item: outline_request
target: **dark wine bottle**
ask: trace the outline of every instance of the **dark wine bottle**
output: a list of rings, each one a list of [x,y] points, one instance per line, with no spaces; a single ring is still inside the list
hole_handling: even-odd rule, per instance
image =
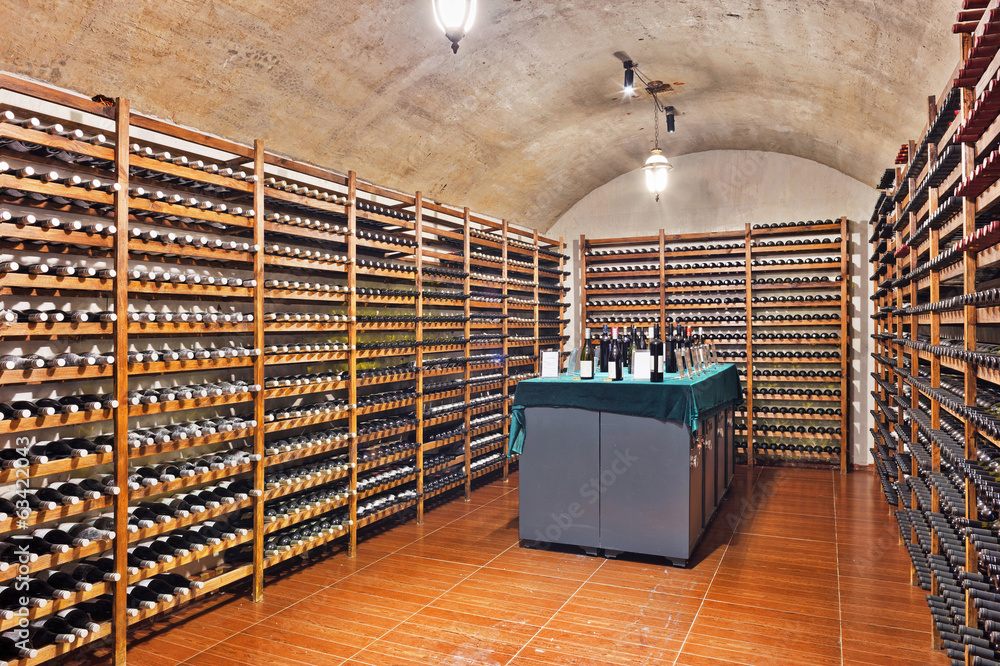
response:
[[[618,327],[613,327],[612,338],[609,345],[608,372],[612,381],[622,381],[624,378],[624,363],[622,357],[622,347],[618,335]]]
[[[655,383],[662,383],[664,380],[664,373],[666,369],[665,354],[664,344],[660,338],[660,333],[659,324],[655,324],[651,329],[651,340],[649,344],[651,363],[651,381]]]
[[[601,337],[599,350],[600,354],[599,363],[599,369],[601,373],[609,373],[609,359],[611,340],[608,333],[608,327],[605,323],[603,327],[603,332]]]

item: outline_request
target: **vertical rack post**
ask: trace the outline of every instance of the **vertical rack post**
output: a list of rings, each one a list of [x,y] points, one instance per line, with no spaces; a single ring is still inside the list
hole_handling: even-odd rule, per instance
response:
[[[850,407],[849,393],[850,389],[849,372],[850,368],[849,357],[850,348],[849,339],[849,291],[848,287],[849,271],[849,224],[845,215],[841,220],[840,232],[841,240],[840,308],[841,336],[840,347],[841,397],[840,404],[841,408],[840,469],[842,474],[846,474],[849,470],[850,462],[849,439],[849,419],[848,415]]]
[[[940,345],[940,311],[933,309],[930,313],[930,345]],[[940,275],[938,269],[930,270],[930,292],[929,301],[935,303],[940,301]],[[931,387],[940,387],[941,371],[940,355],[932,354],[930,359]],[[940,228],[932,228],[929,233],[931,258],[937,256],[940,249]],[[936,400],[931,400],[931,428],[940,429],[940,403]],[[939,206],[939,189],[933,186],[928,192],[928,210],[933,212]],[[940,473],[940,447],[932,442],[932,471]],[[928,123],[933,123],[937,113],[935,97],[931,96],[928,101]],[[928,164],[933,164],[938,157],[937,144],[928,141]],[[932,485],[932,503],[931,510],[936,512],[940,510],[939,494],[936,487]],[[911,406],[915,409],[919,409],[919,391],[913,391]],[[938,534],[935,530],[932,534],[932,552],[938,552]],[[911,425],[911,441],[916,441],[919,430],[915,421]],[[938,631],[934,630],[933,635],[936,648],[940,648],[941,639]],[[931,594],[937,595],[937,577],[932,575],[932,587]],[[911,294],[911,305],[916,304],[916,289],[915,284]],[[910,268],[915,267],[917,259],[915,249],[910,251],[914,258]],[[911,360],[912,374],[917,375],[916,366]],[[912,329],[915,336],[916,324]]]
[[[115,444],[114,449],[114,471],[115,485],[121,490],[113,499],[115,521],[114,560],[115,571],[119,577],[113,584],[113,664],[123,666],[126,662],[127,629],[128,625],[126,592],[129,577],[127,562],[129,533],[128,528],[129,474],[128,415],[128,307],[129,169],[130,104],[128,100],[120,98],[116,100],[116,132],[115,155],[116,183],[119,188],[115,195],[115,210],[114,263],[116,274],[114,281],[114,296],[116,319],[114,326],[114,394],[118,404],[114,411]]]
[[[587,289],[587,237],[580,233],[580,267],[579,271],[580,275],[580,345],[587,339],[587,327],[591,325],[587,323],[587,300],[590,296],[590,292]]]
[[[975,305],[970,304],[963,307],[963,334],[966,352],[977,351],[977,310]],[[963,274],[963,294],[976,293],[977,252],[967,248],[962,254]],[[972,359],[963,361],[965,405],[975,408],[977,393],[977,368]],[[977,203],[975,198],[962,198],[963,237],[970,237],[976,230]],[[969,419],[965,419],[964,430],[965,457],[969,460],[977,460],[977,426]],[[965,519],[976,520],[978,516],[975,485],[968,475],[965,480]],[[962,164],[964,177],[971,178],[976,165],[976,144],[962,143]],[[961,113],[963,118],[969,118],[975,102],[975,89],[963,88],[961,92]],[[978,558],[975,546],[969,537],[966,542],[966,568],[971,573],[978,573]],[[966,627],[978,627],[978,613],[973,600],[966,590]],[[972,46],[972,35],[964,34],[961,39],[963,60],[968,57]],[[971,663],[971,656],[966,649],[966,663]]]
[[[941,339],[940,312],[935,310],[930,313],[930,345],[939,345]],[[941,363],[939,354],[932,354],[930,362],[931,386],[935,388],[940,387],[941,375]],[[938,270],[930,270],[930,302],[940,302],[940,275]],[[941,422],[940,402],[933,398],[930,402],[930,410],[931,428],[940,430]],[[933,227],[930,231],[930,257],[938,256],[940,249],[940,230]],[[940,472],[941,455],[939,445],[931,440],[931,471]],[[936,487],[932,485],[932,511],[939,511],[939,494]],[[910,433],[911,441],[917,441],[919,430],[917,422],[913,419]],[[919,409],[919,391],[913,390],[910,407]],[[915,457],[911,465],[911,474],[919,474]],[[931,594],[937,594],[936,586],[937,578],[932,575],[932,587]],[[917,585],[917,577],[911,563],[911,582]],[[937,531],[932,533],[932,549],[937,547]],[[911,489],[911,506],[916,506],[916,493]],[[939,647],[939,633],[934,629],[935,646]],[[937,189],[932,189],[930,197],[937,199]],[[916,371],[911,372],[916,375]]]
[[[510,453],[508,437],[509,433],[509,420],[511,411],[509,395],[510,395],[508,374],[510,374],[508,333],[509,333],[508,318],[509,310],[507,301],[508,289],[508,271],[507,267],[508,257],[508,247],[507,243],[508,231],[508,221],[504,218],[501,222],[501,262],[502,316],[501,330],[502,335],[503,373],[503,425],[502,429],[504,457],[503,476],[505,483],[508,479],[509,471],[509,457]]]
[[[254,277],[256,284],[254,291],[254,345],[261,353],[254,357],[254,383],[261,388],[254,394],[254,419],[257,423],[253,438],[253,450],[256,457],[253,470],[253,488],[255,492],[253,499],[253,566],[252,601],[257,602],[263,601],[264,575],[263,554],[264,532],[264,501],[263,496],[265,472],[264,412],[265,408],[265,393],[263,387],[265,383],[264,330],[264,222],[264,149],[260,140],[254,140],[254,168],[255,180],[253,189],[254,225],[254,243],[257,248],[254,258]]]
[[[746,322],[746,345],[747,361],[745,366],[746,380],[746,448],[747,466],[754,467],[755,459],[753,420],[754,409],[753,400],[753,332],[752,319],[753,315],[752,300],[752,227],[748,222],[745,226],[744,240],[745,248],[745,278]]]
[[[933,310],[930,314],[931,322],[931,345],[937,345],[940,341],[940,313]],[[930,302],[938,302],[940,298],[940,276],[938,270],[931,270],[930,275],[931,284],[930,295]],[[928,210],[932,212],[938,207],[938,188],[928,188]],[[940,447],[932,443],[932,471],[940,473]],[[938,487],[931,485],[931,511],[940,512],[940,499]],[[914,348],[911,353],[911,374],[919,377],[919,350]],[[928,142],[927,164],[932,166],[938,158],[936,143]],[[940,552],[940,538],[937,530],[931,530],[931,553],[936,554]],[[935,623],[932,627],[932,644],[935,649],[942,648],[942,639]],[[937,376],[940,380],[940,360],[937,354],[932,354],[930,360],[932,385],[935,373],[934,367],[937,363]],[[910,272],[916,269],[918,262],[919,247],[911,247],[910,255]],[[910,306],[918,305],[918,292],[917,285],[914,280],[910,286]],[[932,570],[930,594],[936,596],[940,592],[938,576]],[[916,340],[919,330],[919,316],[915,314],[911,318],[911,336]],[[928,104],[929,123],[933,123],[936,112],[934,97],[930,97]],[[916,213],[911,213],[909,222],[910,226],[909,232],[911,239],[916,230],[918,222]],[[911,406],[915,409],[919,409],[919,391],[914,391]],[[911,430],[911,437],[916,438],[918,428],[914,421]],[[931,234],[937,234],[939,239],[938,231],[932,229]]]
[[[533,316],[534,321],[533,332],[535,364],[535,372],[540,373],[541,368],[539,336],[539,326],[538,322],[539,314],[539,300],[540,296],[538,284],[539,282],[539,241],[537,229],[533,232]]]
[[[424,511],[423,488],[424,484],[423,425],[424,402],[423,391],[423,352],[422,348],[423,334],[422,316],[423,312],[422,266],[423,246],[422,217],[422,193],[418,191],[415,195],[415,240],[417,244],[415,252],[416,274],[416,286],[415,314],[417,321],[415,328],[416,351],[416,390],[417,394],[416,409],[417,426],[416,435],[416,467],[418,471],[417,486],[417,491],[419,498],[417,512],[417,524],[423,524],[424,518]]]
[[[580,288],[579,292],[580,308],[580,340],[582,345],[586,337],[586,332],[589,325],[588,322],[587,301],[589,294],[587,287],[587,243],[585,235],[581,235],[579,243],[579,272]]]
[[[666,335],[666,281],[665,236],[664,229],[659,229],[659,282],[660,286],[659,295],[659,319],[661,332],[661,336]]]
[[[355,557],[357,553],[357,462],[358,458],[357,361],[357,250],[356,232],[357,228],[357,180],[355,171],[350,171],[348,175],[347,219],[348,231],[347,241],[348,251],[348,362],[349,384],[349,430],[350,442],[349,449],[350,483],[349,515],[350,527],[348,557]]]
[[[465,357],[468,361],[472,354],[471,333],[471,290],[471,230],[470,209],[466,206],[463,211],[463,251],[464,293],[466,297],[464,301],[464,317]],[[469,383],[471,376],[471,368],[467,361],[464,367],[464,401],[466,405],[464,412],[464,423],[466,432],[464,438],[464,460],[466,477],[465,482],[465,501],[469,501],[471,497],[471,432],[470,428],[471,412],[469,405],[471,398],[471,387]]]
[[[558,284],[561,289],[564,278],[563,274],[565,258],[564,257],[565,244],[562,236],[560,236],[558,246],[560,255],[558,265],[558,269],[560,274]],[[564,324],[560,322],[558,328],[560,337],[559,344],[559,366],[561,369],[564,350],[565,342],[562,338],[564,334]],[[563,310],[561,306],[558,311],[558,319],[563,320]],[[559,298],[560,306],[562,303],[562,291],[560,291]],[[538,303],[535,311],[540,312]],[[536,320],[541,316],[538,313]]]

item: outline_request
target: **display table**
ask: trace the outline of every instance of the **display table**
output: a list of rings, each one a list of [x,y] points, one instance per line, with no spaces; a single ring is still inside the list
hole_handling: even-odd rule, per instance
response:
[[[605,374],[584,382],[574,375],[522,381],[516,389],[511,431],[511,451],[520,452],[520,538],[525,542],[555,543],[578,546],[595,555],[602,548],[607,556],[627,552],[664,556],[677,564],[685,565],[723,497],[734,474],[733,413],[743,394],[736,366],[726,363],[688,380],[669,374],[663,384],[641,381],[610,382]]]

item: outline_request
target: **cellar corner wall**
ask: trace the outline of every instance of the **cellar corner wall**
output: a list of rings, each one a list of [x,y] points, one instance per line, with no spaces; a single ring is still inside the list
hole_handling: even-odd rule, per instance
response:
[[[564,237],[572,258],[567,268],[571,273],[569,348],[576,346],[580,329],[579,309],[580,277],[576,269],[580,234],[595,238],[657,235],[661,227],[667,234],[740,229],[749,224],[846,217],[851,221],[851,329],[852,333],[851,424],[852,463],[871,464],[868,448],[873,382],[870,376],[871,284],[868,278],[868,220],[879,193],[874,188],[825,165],[790,155],[757,151],[710,151],[671,158],[673,169],[667,191],[656,202],[646,189],[641,168],[625,174],[583,197],[545,233],[550,237]]]

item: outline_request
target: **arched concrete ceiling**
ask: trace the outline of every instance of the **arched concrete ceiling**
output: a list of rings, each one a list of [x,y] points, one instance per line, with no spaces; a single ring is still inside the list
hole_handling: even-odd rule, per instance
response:
[[[262,138],[269,150],[336,169],[355,169],[362,178],[405,191],[423,190],[428,197],[545,230],[589,191],[642,164],[652,144],[651,100],[621,101],[622,64],[612,54],[626,50],[651,78],[684,83],[667,99],[680,111],[676,133],[660,140],[668,157],[719,148],[782,152],[823,163],[873,185],[905,139],[914,138],[926,121],[926,96],[941,91],[958,58],[958,39],[949,33],[960,0],[480,0],[480,17],[456,56],[434,25],[427,0],[0,0],[7,19],[0,31],[0,49],[5,69],[86,93],[128,97],[136,110],[240,141]]]

